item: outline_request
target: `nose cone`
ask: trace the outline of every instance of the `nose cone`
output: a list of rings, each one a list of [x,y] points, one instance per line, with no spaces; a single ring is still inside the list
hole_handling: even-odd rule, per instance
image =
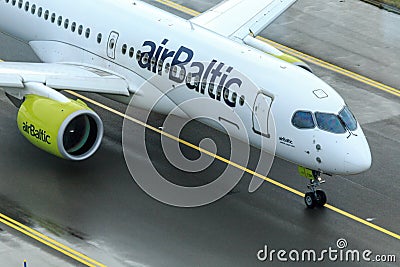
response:
[[[361,173],[367,171],[371,167],[372,159],[370,149],[367,141],[365,136],[361,136],[355,137],[349,138],[357,138],[359,142],[354,142],[351,150],[345,154],[345,172],[348,174],[356,174]]]

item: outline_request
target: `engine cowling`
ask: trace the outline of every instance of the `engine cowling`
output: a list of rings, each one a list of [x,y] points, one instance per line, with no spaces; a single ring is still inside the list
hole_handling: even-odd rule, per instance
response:
[[[103,124],[99,116],[93,111],[83,102],[79,100],[72,100],[65,103],[37,95],[27,95],[19,110],[17,120],[19,130],[32,144],[49,153],[65,159],[77,161],[86,159],[94,154],[99,147],[103,136]]]
[[[248,45],[261,51],[287,62],[302,68],[312,73],[313,72],[310,66],[303,61],[293,56],[286,54],[269,44],[260,40],[249,35],[243,39],[243,42]]]
[[[313,72],[310,66],[303,61],[293,56],[284,53],[281,55],[276,55],[270,54],[274,56],[276,56],[275,57],[292,64],[302,68],[312,73],[314,73]]]

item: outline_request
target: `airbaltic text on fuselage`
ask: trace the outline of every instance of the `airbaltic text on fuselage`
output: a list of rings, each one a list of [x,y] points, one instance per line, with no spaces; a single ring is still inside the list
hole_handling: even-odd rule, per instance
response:
[[[27,123],[29,122],[23,122],[23,131],[27,133],[33,137],[45,143],[50,144],[50,139],[51,139],[50,135],[47,134],[45,130],[40,129],[36,129],[36,127],[32,124]]]
[[[207,64],[200,62],[192,61],[194,55],[194,51],[182,45],[177,51],[172,51],[165,47],[169,40],[165,38],[159,46],[153,41],[144,41],[142,48],[149,51],[138,51],[138,55],[137,59],[140,67],[161,75],[165,71],[169,76],[169,80],[179,83],[185,83],[188,89],[196,91],[204,95],[207,93],[209,97],[218,101],[224,101],[229,107],[236,107],[238,102],[242,107],[246,101],[243,95],[239,97],[233,88],[235,86],[239,88],[242,86],[243,82],[239,77],[229,77],[234,69],[230,66],[226,66],[223,62],[219,62],[214,60]],[[167,59],[171,59],[171,63],[165,63]],[[189,69],[196,71],[187,71]]]

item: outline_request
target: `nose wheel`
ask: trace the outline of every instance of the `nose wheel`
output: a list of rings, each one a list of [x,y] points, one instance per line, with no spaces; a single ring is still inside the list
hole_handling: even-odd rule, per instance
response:
[[[304,200],[307,207],[311,209],[315,207],[323,207],[327,202],[327,198],[325,192],[321,190],[316,189],[320,184],[326,182],[322,180],[312,180],[308,187],[311,191],[306,193],[305,196]]]
[[[313,171],[302,167],[299,167],[299,173],[303,176],[309,179],[310,179],[310,184],[306,185],[310,190],[310,191],[306,193],[304,199],[305,203],[308,208],[312,209],[316,207],[323,207],[327,202],[327,198],[325,192],[319,189],[317,189],[321,184],[325,183],[325,180],[324,180],[320,177],[321,173],[317,171]]]

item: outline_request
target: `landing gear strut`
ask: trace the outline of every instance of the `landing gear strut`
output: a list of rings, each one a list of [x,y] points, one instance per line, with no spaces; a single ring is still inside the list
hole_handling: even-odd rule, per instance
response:
[[[315,171],[311,170],[301,167],[299,167],[299,173],[303,176],[309,179],[310,179],[310,184],[306,185],[311,191],[307,192],[304,199],[306,206],[311,209],[315,207],[323,207],[327,202],[327,198],[325,192],[321,190],[317,189],[317,187],[326,182],[320,177],[321,173],[319,171]]]

